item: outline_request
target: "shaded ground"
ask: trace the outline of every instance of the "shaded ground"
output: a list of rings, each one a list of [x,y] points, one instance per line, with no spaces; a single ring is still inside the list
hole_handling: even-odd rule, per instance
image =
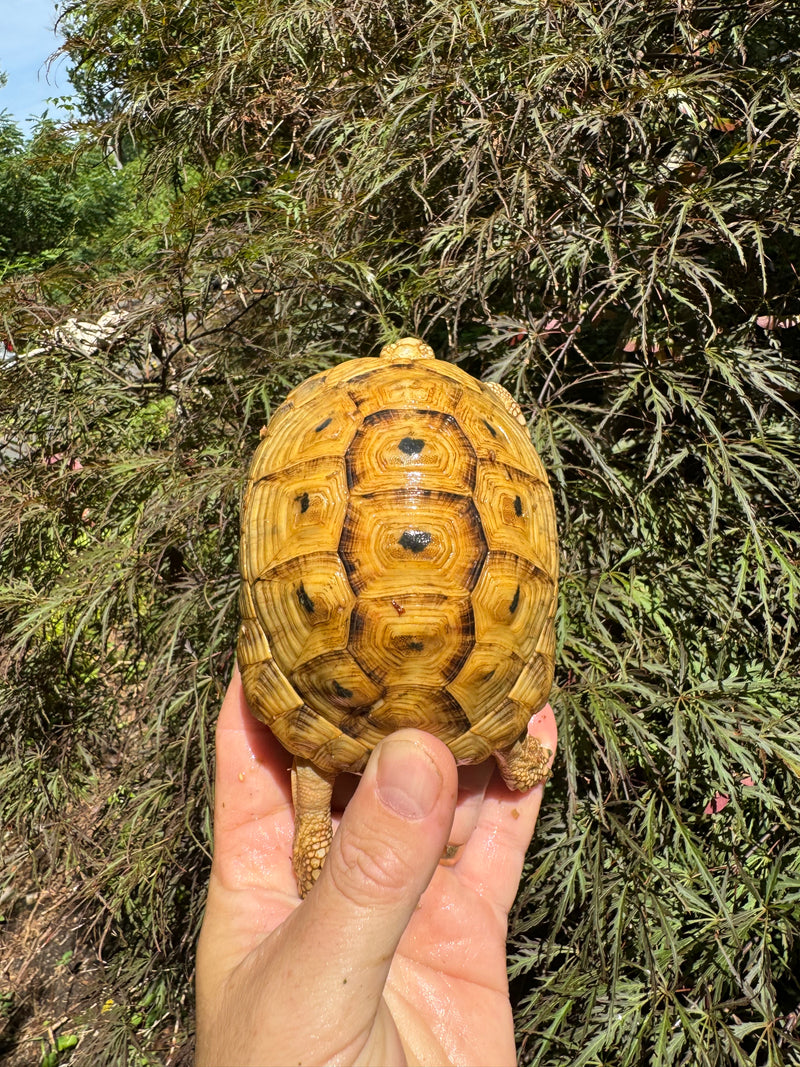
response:
[[[5,1067],[74,1067],[85,1064],[128,1064],[140,1067],[189,1067],[192,1061],[192,1044],[185,1035],[166,1032],[150,1036],[146,1050],[113,1019],[116,1008],[105,980],[105,969],[96,944],[91,943],[84,932],[86,924],[77,917],[73,900],[79,887],[74,875],[39,887],[29,849],[7,830],[2,845],[5,888],[0,897],[0,1063]],[[111,1031],[118,1040],[109,1044]]]
[[[74,919],[70,920],[71,886],[64,881],[41,888],[37,886],[34,870],[26,849],[21,846],[11,853],[10,883],[4,891],[2,907],[3,922],[0,929],[0,1061],[8,1067],[20,1067],[47,1062],[46,1057],[61,1045],[63,1050],[56,1062],[67,1063],[80,1046],[80,1040],[92,1016],[102,1010],[95,994],[102,982],[102,966],[94,953],[79,945],[79,929]]]

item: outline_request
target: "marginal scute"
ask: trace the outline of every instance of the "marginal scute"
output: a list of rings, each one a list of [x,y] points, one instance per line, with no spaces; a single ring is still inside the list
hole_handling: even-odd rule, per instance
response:
[[[328,372],[323,371],[309,377],[302,382],[292,390],[291,397],[292,402],[296,409],[300,409],[313,398],[328,391],[325,389],[328,379]]]
[[[509,697],[502,704],[490,709],[472,725],[471,732],[476,738],[481,738],[495,750],[506,747],[514,742],[525,728],[531,716],[531,710],[529,706]]]
[[[555,618],[557,603],[556,604],[555,588],[551,600],[550,611],[549,615],[541,631],[536,646],[536,653],[550,660],[551,669],[554,663],[556,643]]]
[[[239,597],[239,605],[240,623],[237,646],[237,660],[241,671],[249,665],[257,665],[272,658],[265,631],[258,619],[249,583],[243,581],[240,586]]]
[[[440,373],[438,361],[435,365],[435,370],[427,363],[410,361],[406,363],[374,364],[348,380],[346,389],[363,418],[386,409],[403,413],[410,410],[431,411],[453,414],[467,386],[461,379],[453,381]]]
[[[496,749],[495,739],[489,740],[484,736],[475,733],[472,729],[468,729],[447,744],[450,749],[457,763],[461,765],[479,763],[487,759]]]
[[[486,388],[497,397],[512,417],[522,426],[526,426],[526,420],[517,401],[513,397],[500,383],[492,381],[485,384]]]
[[[268,723],[272,731],[282,745],[295,755],[299,755],[318,764],[317,754],[322,747],[341,736],[341,731],[325,717],[320,715],[302,702],[299,707],[282,713]],[[326,770],[333,770],[333,768],[320,768]]]
[[[509,698],[526,708],[540,707],[545,703],[551,684],[553,669],[552,660],[536,652],[520,674],[509,694]]]
[[[335,773],[352,773],[357,774],[362,773],[374,745],[356,737],[351,736],[343,732],[338,732],[335,736],[327,740],[315,750],[314,762],[323,771]]]
[[[240,665],[243,685],[249,706],[272,727],[282,717],[292,717],[298,715],[303,705],[303,701],[277,666],[274,660],[270,658],[259,663]]]
[[[241,671],[246,666],[260,663],[272,658],[265,632],[259,622],[253,618],[243,618],[239,627],[237,647],[237,659]]]

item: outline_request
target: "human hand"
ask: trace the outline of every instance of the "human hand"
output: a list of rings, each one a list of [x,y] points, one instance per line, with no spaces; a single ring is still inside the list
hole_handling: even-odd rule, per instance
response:
[[[288,757],[267,728],[251,716],[235,669],[218,719],[214,851],[208,899],[197,955],[197,1067],[281,1064],[515,1064],[516,1060],[506,967],[506,925],[545,786],[520,794],[507,790],[490,762],[458,771],[444,743],[419,730],[400,730],[376,748],[342,817],[320,879],[301,903],[292,868],[293,818]],[[554,753],[558,734],[549,705],[533,718],[530,730]],[[439,862],[447,842],[465,842],[451,865]]]

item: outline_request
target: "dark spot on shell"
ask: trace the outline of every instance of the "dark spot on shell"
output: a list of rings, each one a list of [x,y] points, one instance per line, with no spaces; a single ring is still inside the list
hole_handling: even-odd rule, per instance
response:
[[[297,591],[297,597],[300,604],[308,613],[313,613],[315,609],[313,600],[309,596],[305,590],[302,582],[301,582]]]
[[[425,444],[425,440],[406,436],[398,443],[398,449],[406,455],[413,456],[419,455],[423,449]]]
[[[300,512],[304,513],[308,510],[309,504],[309,495],[307,491],[296,497],[300,504]]]
[[[490,680],[493,676],[495,674],[496,668],[493,668],[492,670],[487,673],[483,676],[483,680],[486,681]]]
[[[485,419],[483,419],[484,424],[489,431],[493,437],[497,437],[497,432],[493,426]]]
[[[515,513],[518,517],[522,517],[522,504],[521,499],[519,495],[517,495],[514,500],[514,509]]]
[[[514,614],[519,604],[520,594],[520,585],[518,584],[513,598],[509,608],[510,613]]]
[[[334,679],[333,684],[334,693],[339,697],[345,699],[351,698],[353,694],[351,690],[341,685],[338,681]]]
[[[417,652],[423,651],[424,647],[424,642],[417,640],[408,640],[407,647],[411,650]]]
[[[401,537],[398,542],[403,548],[411,551],[416,554],[424,550],[429,544],[432,538],[431,533],[423,531],[411,530],[406,530]]]
[[[329,417],[326,419],[315,428],[315,433],[318,433],[327,427],[332,421],[332,417]]]

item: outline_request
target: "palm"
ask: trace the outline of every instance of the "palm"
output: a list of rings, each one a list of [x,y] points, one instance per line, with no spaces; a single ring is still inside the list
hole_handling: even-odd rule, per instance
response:
[[[403,938],[393,962],[384,996],[405,1043],[421,1063],[515,1063],[513,1025],[508,995],[505,952],[506,940],[506,913],[463,881],[458,866],[451,868],[439,868]]]
[[[505,963],[506,917],[515,893],[526,846],[538,811],[539,794],[513,795],[493,779],[484,798],[482,781],[473,773],[453,824],[472,831],[454,866],[439,866],[400,942],[386,982],[382,1004],[375,1019],[369,1047],[394,1050],[390,1055],[422,1063],[514,1063],[515,1057]],[[266,728],[250,717],[235,679],[222,711],[218,728],[214,866],[198,970],[212,956],[220,990],[229,975],[238,974],[274,940],[277,931],[298,911],[299,901],[291,861],[293,822],[289,778],[289,758]],[[298,988],[298,1030],[307,1025],[302,1008],[303,991]]]

